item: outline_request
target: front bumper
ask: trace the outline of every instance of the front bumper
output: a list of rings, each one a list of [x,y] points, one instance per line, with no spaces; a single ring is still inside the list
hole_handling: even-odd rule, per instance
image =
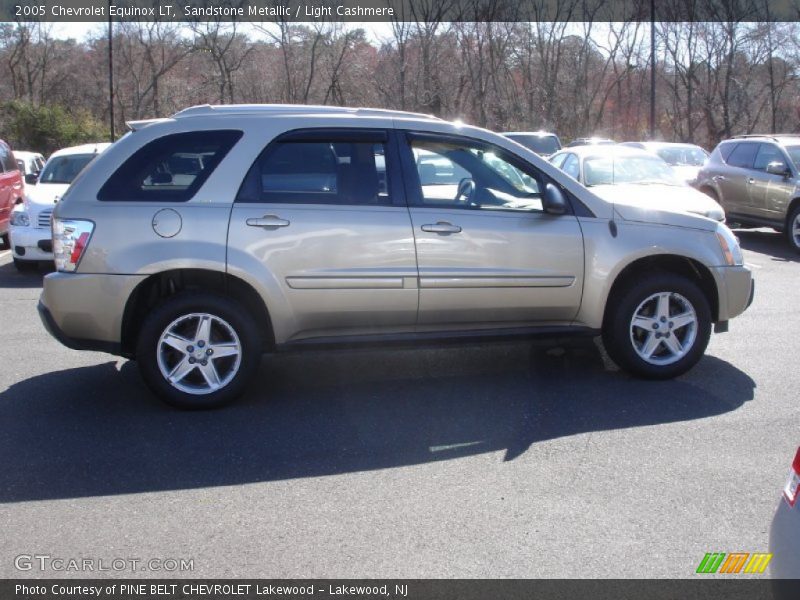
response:
[[[726,321],[740,315],[752,304],[754,297],[754,282],[751,270],[745,266],[713,267],[712,272],[717,283],[719,306],[717,321]]]
[[[39,312],[44,325],[50,334],[66,346],[74,349],[103,351],[118,355],[121,351],[122,324],[127,302],[136,287],[146,276],[62,273],[57,272],[46,275],[39,303]]]
[[[54,261],[52,250],[52,234],[50,229],[37,227],[27,227],[11,226],[9,230],[13,257],[19,260],[34,261]]]

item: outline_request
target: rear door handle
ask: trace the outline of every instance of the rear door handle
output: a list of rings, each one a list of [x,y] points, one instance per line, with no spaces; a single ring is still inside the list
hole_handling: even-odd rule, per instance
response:
[[[748,178],[747,181],[748,184],[753,184],[755,183],[755,179],[753,178]]]
[[[715,181],[725,181],[726,179],[726,177],[721,175],[717,175],[711,178]]]
[[[460,226],[454,225],[448,222],[440,221],[434,224],[425,224],[421,226],[422,231],[443,234],[459,233],[463,230]]]
[[[248,226],[255,227],[272,228],[285,227],[290,225],[290,221],[281,218],[275,215],[265,215],[264,217],[258,218],[249,218],[245,221]]]

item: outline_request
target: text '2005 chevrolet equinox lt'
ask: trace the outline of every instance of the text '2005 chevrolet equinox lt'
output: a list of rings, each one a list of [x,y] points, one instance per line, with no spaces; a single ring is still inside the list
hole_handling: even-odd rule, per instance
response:
[[[601,199],[524,147],[500,135],[422,115],[381,110],[277,105],[193,107],[166,119],[129,123],[131,130],[81,173],[54,209],[53,229],[56,272],[46,276],[39,309],[48,331],[70,348],[100,350],[136,359],[146,383],[165,401],[183,407],[215,407],[240,395],[258,368],[261,353],[299,347],[512,335],[601,335],[612,359],[637,376],[660,379],[677,376],[691,368],[705,352],[713,323],[720,331],[752,301],[752,280],[735,237],[725,225],[699,216],[616,204]]]

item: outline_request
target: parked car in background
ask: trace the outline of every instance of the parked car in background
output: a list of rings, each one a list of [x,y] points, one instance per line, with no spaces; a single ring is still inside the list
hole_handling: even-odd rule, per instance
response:
[[[10,229],[10,239],[14,264],[18,270],[34,268],[41,262],[51,262],[53,258],[52,247],[51,218],[55,205],[78,174],[100,153],[111,144],[105,143],[97,143],[66,148],[53,153],[38,176],[32,175],[25,191],[24,203],[16,207],[11,216]]]
[[[783,492],[783,499],[778,501],[778,506],[771,525],[769,539],[769,552],[773,555],[769,566],[771,577],[778,579],[800,579],[800,448],[799,448],[790,467],[788,477]],[[776,598],[796,598],[796,587],[792,596],[788,590],[784,593],[776,594]],[[778,586],[775,591],[784,591]]]
[[[723,206],[730,222],[740,227],[770,227],[785,234],[788,242],[795,251],[800,252],[800,135],[793,134],[738,136],[720,143],[715,149],[699,173],[695,186],[700,190],[713,198]]]
[[[611,139],[598,137],[584,137],[580,138],[577,138],[570,142],[566,147],[576,147],[590,145],[614,145],[618,143]]]
[[[682,179],[691,184],[695,181],[700,170],[709,156],[708,152],[701,147],[693,144],[647,141],[643,142],[624,142],[619,145],[637,148],[653,153],[663,159]]]
[[[561,142],[556,134],[550,132],[540,131],[534,131],[532,132],[505,132],[503,135],[521,144],[530,150],[542,156],[549,156],[556,152],[562,148]]]
[[[642,377],[661,379],[677,376],[694,366],[704,353],[713,326],[719,332],[753,300],[753,282],[736,239],[726,225],[693,215],[616,205],[597,196],[526,148],[496,133],[414,113],[340,107],[246,105],[190,108],[167,119],[130,123],[131,131],[88,167],[54,208],[53,225],[56,270],[45,277],[39,309],[45,327],[69,348],[101,350],[136,359],[145,382],[163,400],[186,409],[216,406],[237,398],[256,375],[262,353],[294,348],[524,335],[602,335],[609,354],[620,366]]]
[[[24,186],[21,172],[11,149],[6,142],[0,139],[0,237],[3,243],[3,247],[8,247],[10,243],[9,238],[9,232],[11,215],[14,208],[22,199],[24,194]]]
[[[34,152],[16,150],[14,154],[17,164],[21,172],[27,183],[34,183],[36,178],[41,171],[45,163],[45,160],[42,154]]]
[[[565,149],[550,158],[550,162],[591,189],[596,194],[615,204],[622,203],[662,210],[670,210],[697,214],[719,221],[725,221],[725,214],[721,206],[712,199],[685,183],[664,160],[646,151],[620,145],[608,146],[587,146]]]

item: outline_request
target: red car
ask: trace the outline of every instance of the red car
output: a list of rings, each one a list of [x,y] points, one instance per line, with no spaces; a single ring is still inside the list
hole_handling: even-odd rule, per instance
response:
[[[8,231],[10,215],[15,205],[23,200],[23,181],[22,176],[11,149],[4,141],[0,140],[0,233],[4,247],[10,247]]]

